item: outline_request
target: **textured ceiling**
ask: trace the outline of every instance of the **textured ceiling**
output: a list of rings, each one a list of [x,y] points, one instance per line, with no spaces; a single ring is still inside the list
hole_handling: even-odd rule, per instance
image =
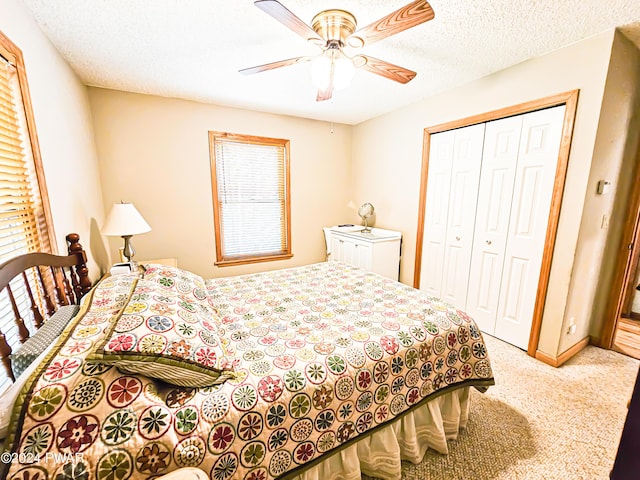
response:
[[[405,86],[359,69],[350,88],[335,93],[329,102],[315,102],[316,93],[310,82],[309,64],[299,64],[249,76],[238,74],[239,69],[303,55],[315,55],[318,49],[254,6],[252,0],[21,0],[32,13],[44,32],[86,84],[114,89],[187,99],[249,109],[352,124],[358,123],[523,61],[618,26],[632,25],[622,31],[640,44],[640,0],[431,0],[436,19],[363,48],[364,53],[416,71],[418,76]],[[330,8],[346,9],[356,16],[359,26],[364,26],[405,5],[410,0],[280,0],[286,7],[308,24],[318,11]]]

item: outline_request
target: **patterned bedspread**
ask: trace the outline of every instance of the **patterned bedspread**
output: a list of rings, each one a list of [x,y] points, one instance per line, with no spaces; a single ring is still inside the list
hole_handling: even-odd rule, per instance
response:
[[[118,368],[85,360],[111,324],[120,320],[124,310],[148,317],[167,307],[156,303],[162,291],[141,295],[134,275],[108,277],[95,288],[87,308],[71,324],[50,356],[25,387],[15,409],[0,477],[25,480],[107,479],[120,480],[158,476],[184,466],[197,466],[215,479],[268,480],[304,467],[326,453],[336,450],[433,396],[453,388],[470,385],[484,389],[493,383],[491,367],[480,332],[468,315],[401,283],[336,262],[332,262],[257,274],[206,280],[206,303],[218,313],[212,315],[222,345],[235,354],[233,378],[220,385],[201,388],[176,387],[139,375],[121,373]],[[147,273],[166,280],[157,282],[158,289],[173,288],[181,271],[152,265]],[[193,298],[185,298],[176,308],[190,309]]]

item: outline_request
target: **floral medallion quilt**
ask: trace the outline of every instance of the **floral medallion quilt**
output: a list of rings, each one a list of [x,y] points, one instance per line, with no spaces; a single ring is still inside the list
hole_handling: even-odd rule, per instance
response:
[[[11,480],[139,479],[156,477],[185,466],[198,467],[215,480],[269,480],[297,472],[439,394],[465,385],[485,389],[494,381],[484,341],[475,323],[463,312],[400,283],[335,261],[257,274],[205,280],[179,269],[150,265],[142,279],[134,275],[119,275],[101,280],[37,372],[29,379],[15,406],[0,475]],[[226,381],[203,387],[179,386],[89,358],[115,332],[133,332],[143,323],[161,333],[171,323],[176,337],[169,341],[137,342],[146,354],[160,353],[177,365],[190,349],[190,339],[199,338],[197,351],[214,346],[215,365],[226,372]]]

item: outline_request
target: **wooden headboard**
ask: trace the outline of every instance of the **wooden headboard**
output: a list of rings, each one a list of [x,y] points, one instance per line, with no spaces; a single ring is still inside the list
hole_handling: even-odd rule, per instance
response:
[[[18,334],[18,342],[8,342],[4,332],[0,331],[0,359],[10,380],[15,380],[11,366],[11,351],[29,339],[30,334],[13,292],[18,288],[25,293],[33,324],[33,328],[38,329],[51,317],[60,306],[78,304],[83,296],[91,289],[91,283],[88,277],[87,259],[85,251],[79,242],[79,234],[72,233],[66,236],[69,255],[61,256],[44,253],[29,253],[15,257],[0,265],[0,293],[5,292],[9,300]]]

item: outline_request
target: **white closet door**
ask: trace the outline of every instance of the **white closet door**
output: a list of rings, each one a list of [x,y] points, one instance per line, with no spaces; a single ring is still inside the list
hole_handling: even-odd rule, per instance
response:
[[[445,239],[447,224],[450,185],[454,146],[454,131],[448,131],[432,135],[430,142],[426,206],[425,212],[422,255],[420,277],[420,289],[435,297],[441,297],[445,246]]]
[[[444,260],[441,299],[461,309],[465,310],[469,278],[470,264],[473,241],[479,180],[485,131],[485,123],[454,130],[454,144],[449,195],[449,204],[444,249]]]
[[[509,227],[500,292],[500,298],[495,332],[498,337],[521,348],[527,349],[539,279],[559,150],[565,109],[565,105],[523,115],[523,122]]]
[[[507,237],[522,125],[522,115],[488,122],[486,125],[474,238],[473,242],[466,310],[476,321],[480,329],[490,334],[494,334],[500,293],[501,281]]]

